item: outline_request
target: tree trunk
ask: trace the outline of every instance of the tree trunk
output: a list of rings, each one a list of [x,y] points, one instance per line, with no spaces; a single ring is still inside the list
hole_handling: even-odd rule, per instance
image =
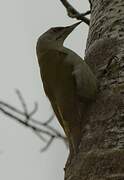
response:
[[[85,60],[89,65],[96,76],[98,81],[99,90],[97,95],[96,100],[91,106],[87,113],[86,118],[87,122],[86,126],[82,130],[82,137],[80,145],[79,151],[76,156],[71,159],[71,163],[66,165],[65,172],[65,180],[124,180],[124,0],[91,0],[92,5],[90,26],[86,50]]]

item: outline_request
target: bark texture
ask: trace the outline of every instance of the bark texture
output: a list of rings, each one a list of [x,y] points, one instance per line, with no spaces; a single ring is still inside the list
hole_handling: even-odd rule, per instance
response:
[[[124,180],[124,0],[91,0],[92,6],[91,19],[89,33],[87,43],[86,51],[85,60],[89,65],[95,74],[98,80],[99,89],[97,97],[95,102],[91,106],[87,113],[86,117],[87,124],[82,130],[82,137],[78,153],[73,158],[71,157],[70,163],[67,163],[65,170],[65,180]]]

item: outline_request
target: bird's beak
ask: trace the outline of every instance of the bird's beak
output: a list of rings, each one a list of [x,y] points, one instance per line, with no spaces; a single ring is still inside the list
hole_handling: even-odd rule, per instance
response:
[[[71,32],[81,23],[83,22],[81,20],[80,22],[73,24],[70,26],[65,27],[64,29],[63,36],[64,34],[64,39],[66,39]]]

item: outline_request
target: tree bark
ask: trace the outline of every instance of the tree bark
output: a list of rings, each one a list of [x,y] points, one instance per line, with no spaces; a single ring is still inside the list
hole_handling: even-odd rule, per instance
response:
[[[86,49],[85,60],[91,68],[97,77],[99,89],[97,94],[96,101],[92,104],[85,117],[87,122],[86,126],[82,130],[82,137],[78,153],[69,161],[72,163],[67,163],[65,170],[65,180],[124,180],[124,0],[91,0],[92,5],[90,26]]]

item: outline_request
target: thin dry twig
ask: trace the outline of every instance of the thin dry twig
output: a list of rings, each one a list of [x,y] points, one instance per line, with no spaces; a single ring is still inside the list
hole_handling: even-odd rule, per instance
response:
[[[43,152],[47,150],[48,148],[52,143],[54,139],[54,137],[51,137],[49,141],[47,142],[46,146],[43,146],[45,147],[41,149],[41,152]]]
[[[52,119],[53,121],[54,115],[53,113],[50,118],[44,123],[43,122],[44,126],[45,126],[49,124],[50,122],[51,124]]]
[[[17,88],[16,93],[21,103],[22,107],[24,111],[25,116],[28,116],[28,111],[25,100],[24,99],[22,95],[18,89]]]
[[[52,128],[51,124],[50,124],[54,117],[54,115],[51,116],[47,121],[43,123],[39,121],[34,119],[32,116],[37,112],[38,108],[38,104],[35,103],[34,109],[30,112],[28,112],[28,108],[24,99],[22,96],[21,92],[18,90],[16,92],[21,103],[23,108],[23,111],[20,110],[10,105],[9,104],[2,101],[0,101],[0,111],[2,112],[9,117],[15,120],[19,123],[25,126],[26,127],[30,128],[44,143],[45,141],[45,146],[43,147],[41,151],[44,151],[52,144],[53,140],[58,138],[59,139],[63,140],[67,146],[67,141],[66,137],[65,137],[58,131],[53,127]]]
[[[88,18],[84,17],[92,12],[90,10],[85,13],[80,13],[66,0],[60,0],[62,4],[63,4],[67,11],[68,16],[72,18],[77,18],[75,19],[80,20],[84,22],[88,25],[90,24],[90,20]]]
[[[36,101],[34,104],[34,108],[33,109],[29,114],[29,116],[33,116],[38,110],[38,103]]]

